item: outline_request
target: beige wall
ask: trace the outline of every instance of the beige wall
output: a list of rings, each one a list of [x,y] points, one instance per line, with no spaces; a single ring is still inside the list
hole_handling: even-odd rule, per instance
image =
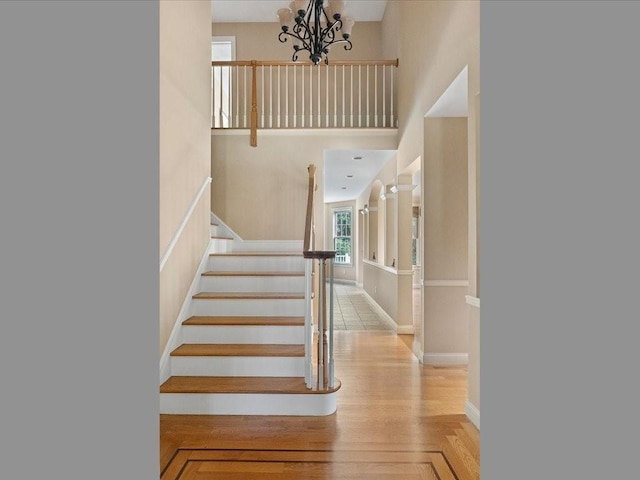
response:
[[[350,207],[352,211],[352,265],[334,265],[334,279],[356,282],[356,273],[359,256],[358,250],[359,240],[359,234],[357,230],[359,213],[356,208],[356,200],[330,203],[325,204],[325,237],[324,250],[333,250],[332,233],[333,235],[333,209],[343,207]]]
[[[245,240],[271,239],[276,240],[299,240],[303,239],[308,178],[307,166],[312,163],[317,167],[316,176],[318,187],[316,194],[316,245],[324,245],[323,153],[324,149],[353,149],[366,148],[386,150],[395,148],[395,135],[385,135],[363,132],[345,135],[331,132],[310,135],[303,132],[293,134],[258,131],[258,147],[250,147],[248,134],[234,135],[226,133],[211,136],[212,153],[211,168],[213,180],[211,198],[212,211]]]
[[[272,23],[213,23],[211,30],[213,36],[236,36],[236,60],[267,60],[290,61],[293,53],[291,39],[284,43],[278,41],[278,36],[281,31],[279,22]],[[353,45],[352,51],[345,51],[343,45],[337,44],[330,48],[329,55],[329,61],[336,60],[376,60],[383,59],[381,45],[381,22],[359,22],[354,25],[351,38]],[[298,60],[308,62],[308,58],[301,53]],[[274,11],[274,19],[278,17]],[[385,59],[395,59],[395,57]]]
[[[160,122],[159,235],[160,253],[162,257],[202,185],[210,174],[210,39],[210,2],[191,0],[170,1],[164,0],[160,2]],[[207,188],[160,274],[160,343],[159,348],[162,353],[209,240],[209,192]]]
[[[397,293],[397,275],[385,269],[381,268],[377,265],[372,265],[368,260],[363,264],[364,270],[364,275],[363,288],[372,299],[397,323],[397,314],[398,310],[397,301],[398,296]]]
[[[467,156],[467,118],[462,118],[425,118],[423,183],[424,187],[424,227],[423,225],[425,257],[423,263],[425,280],[467,280],[468,233]]]
[[[476,188],[479,175],[477,168],[477,144],[479,109],[479,101],[474,100],[480,90],[479,77],[479,1],[437,1],[404,0],[388,2],[382,24],[382,43],[385,56],[396,54],[399,61],[398,101],[399,124],[398,172],[423,153],[424,144],[423,140],[424,116],[457,75],[468,65],[469,132],[468,139],[468,185],[464,188],[469,191],[468,206],[468,236],[470,244],[467,251],[467,274],[469,282],[468,294],[475,296],[477,292],[477,228],[476,215],[479,193]],[[468,339],[469,365],[469,401],[479,408],[479,316],[476,307],[470,307],[472,312],[468,314]],[[427,269],[423,267],[423,273],[427,279]]]

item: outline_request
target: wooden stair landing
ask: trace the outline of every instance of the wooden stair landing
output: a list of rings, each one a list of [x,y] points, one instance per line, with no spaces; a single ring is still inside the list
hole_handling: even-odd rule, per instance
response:
[[[287,317],[275,316],[269,317],[233,316],[193,316],[183,322],[183,325],[198,326],[212,326],[235,325],[258,326],[304,326],[304,317]]]
[[[201,292],[192,296],[195,299],[300,299],[304,300],[304,293],[291,293],[269,292]]]
[[[275,344],[183,344],[171,352],[171,356],[244,356],[267,357],[304,357],[304,345],[286,344],[279,345]]]
[[[217,377],[195,376],[172,376],[160,386],[160,393],[199,393],[203,394],[220,393],[250,393],[283,394],[323,394],[335,392],[341,387],[340,381],[336,379],[334,388],[327,391],[320,391],[307,388],[304,378],[296,377]]]
[[[297,257],[301,257],[303,256],[302,252],[296,252],[274,251],[269,252],[265,251],[234,251],[232,252],[225,252],[211,253],[210,256],[215,257],[237,257],[250,257],[254,256],[267,257],[283,257],[281,256],[290,257],[292,256]]]
[[[246,277],[277,277],[281,276],[296,277],[302,277],[306,274],[303,272],[281,271],[263,271],[265,272],[257,271],[207,271],[201,274],[204,276],[223,276]]]

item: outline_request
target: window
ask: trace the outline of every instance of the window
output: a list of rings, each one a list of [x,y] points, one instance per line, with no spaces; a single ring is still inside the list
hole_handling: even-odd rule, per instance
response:
[[[420,266],[419,249],[419,207],[413,207],[412,226],[412,266]]]
[[[336,254],[334,264],[351,265],[352,263],[351,257],[352,255],[352,208],[342,208],[333,210],[333,243]]]
[[[218,66],[213,68],[212,77],[212,89],[213,93],[212,112],[213,119],[212,126],[215,128],[230,128],[231,97],[230,93],[231,85],[231,71],[230,67],[222,67]],[[212,61],[230,61],[235,59],[235,37],[212,37]]]

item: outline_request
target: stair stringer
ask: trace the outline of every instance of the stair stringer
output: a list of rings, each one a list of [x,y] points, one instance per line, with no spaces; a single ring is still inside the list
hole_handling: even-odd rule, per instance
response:
[[[213,242],[210,240],[208,245],[205,250],[193,280],[188,290],[171,332],[160,359],[160,385],[164,382],[171,376],[170,353],[181,344],[182,336],[181,334],[182,324],[191,314],[191,310],[192,296],[198,293],[201,276],[206,271]]]

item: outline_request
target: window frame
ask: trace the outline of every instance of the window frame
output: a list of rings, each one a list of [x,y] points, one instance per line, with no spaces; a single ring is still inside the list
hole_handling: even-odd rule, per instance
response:
[[[334,260],[334,265],[347,266],[353,266],[354,263],[353,258],[354,247],[353,249],[353,228],[354,224],[353,215],[353,207],[349,206],[343,207],[336,207],[332,209],[332,226],[333,230],[332,241],[333,250],[336,251],[336,239],[341,238],[349,238],[349,262],[338,262]],[[349,212],[349,219],[350,223],[349,227],[350,235],[348,236],[343,235],[338,237],[336,234],[337,232],[337,214],[342,212]]]
[[[216,84],[219,83],[224,97],[221,101],[215,94],[211,102],[211,109],[212,127],[217,128],[231,128],[231,120],[230,116],[231,112],[232,96],[230,77],[231,73],[231,67],[221,67],[213,72],[212,68],[211,83],[212,92],[216,92]],[[214,45],[219,44],[230,44],[230,59],[223,59],[233,61],[236,59],[236,36],[211,36],[211,58],[213,63],[213,57]],[[226,91],[222,86],[226,85]],[[215,113],[219,110],[219,114]]]

